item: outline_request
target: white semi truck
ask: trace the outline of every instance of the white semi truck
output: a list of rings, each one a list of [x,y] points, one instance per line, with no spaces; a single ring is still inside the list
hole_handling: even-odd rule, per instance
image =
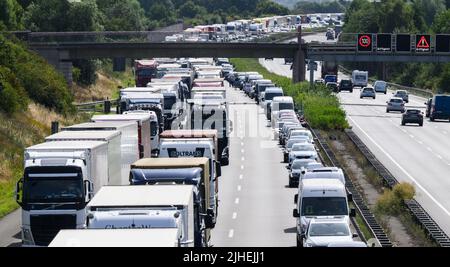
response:
[[[138,131],[139,155],[140,158],[146,158],[151,157],[151,150],[153,149],[151,146],[151,132],[152,127],[151,126],[153,122],[151,120],[151,114],[145,113],[134,113],[132,114],[124,114],[102,115],[94,115],[91,119],[92,123],[93,122],[126,121],[133,121],[137,122]],[[157,123],[153,128],[157,129]]]
[[[22,240],[24,246],[47,246],[60,229],[73,229],[85,227],[86,212],[85,207],[95,193],[111,179],[108,175],[110,166],[120,166],[120,158],[108,158],[108,142],[96,141],[57,141],[53,142],[47,142],[26,148],[24,154],[24,171],[23,178],[18,181],[16,191],[16,199],[22,210]]]
[[[86,224],[89,228],[111,229],[116,228],[162,228],[177,229],[179,233],[180,246],[194,246],[194,242],[195,226],[200,218],[200,212],[194,200],[199,193],[193,185],[163,185],[141,186],[135,186],[104,186],[100,190],[87,206],[88,210],[88,214]]]
[[[178,229],[174,228],[162,229],[157,228],[155,229],[88,229],[66,230],[61,230],[49,245],[49,247],[179,247]]]
[[[108,184],[113,185],[124,185],[128,184],[129,165],[127,168],[126,162],[122,162],[121,147],[121,133],[118,131],[65,131],[56,133],[45,138],[45,142],[64,141],[78,141],[82,142],[87,141],[100,141],[108,143],[108,158],[113,160],[115,162],[120,162],[120,165],[113,165],[109,166],[108,171],[109,171],[108,175],[109,179]]]
[[[128,177],[130,165],[139,159],[139,149],[138,130],[137,123],[132,121],[128,122],[117,122],[112,121],[108,122],[94,122],[83,123],[61,128],[62,131],[121,131],[121,136],[120,140],[121,146],[120,148],[122,160],[122,177]]]

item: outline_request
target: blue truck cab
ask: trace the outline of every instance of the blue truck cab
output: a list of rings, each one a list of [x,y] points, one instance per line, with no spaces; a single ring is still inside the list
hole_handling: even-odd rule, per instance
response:
[[[450,95],[436,95],[432,98],[431,105],[430,116],[430,120],[433,121],[436,119],[446,120],[450,120]]]

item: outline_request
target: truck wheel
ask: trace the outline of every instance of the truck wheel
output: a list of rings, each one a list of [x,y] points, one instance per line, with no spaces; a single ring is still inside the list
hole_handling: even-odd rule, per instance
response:
[[[420,125],[419,126],[423,127],[421,126],[423,126],[423,122],[422,122],[418,124]]]
[[[297,243],[296,241],[297,245],[296,243],[297,247],[303,247],[303,241],[298,239],[300,238],[299,237],[297,233],[297,239],[296,237]]]

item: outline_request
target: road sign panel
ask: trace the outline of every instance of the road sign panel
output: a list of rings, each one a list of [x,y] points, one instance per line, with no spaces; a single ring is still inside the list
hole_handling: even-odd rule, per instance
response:
[[[429,35],[416,35],[416,52],[430,52],[431,50],[431,36]]]
[[[379,52],[388,52],[392,51],[392,38],[391,34],[377,34],[377,46],[376,50]]]
[[[411,52],[411,36],[408,34],[397,34],[396,37],[396,52]]]
[[[370,34],[358,34],[358,51],[361,52],[372,52],[372,35]]]
[[[441,53],[450,53],[450,35],[438,35],[440,34],[436,35],[436,52]]]

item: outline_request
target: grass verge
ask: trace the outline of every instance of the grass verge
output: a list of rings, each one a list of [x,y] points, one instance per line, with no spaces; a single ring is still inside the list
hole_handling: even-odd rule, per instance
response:
[[[259,63],[257,59],[230,59],[238,72],[256,71],[263,75],[265,79],[270,79],[279,87],[283,88],[285,95],[293,97],[297,107],[301,110],[311,127],[323,130],[342,130],[349,127],[348,123],[345,116],[345,112],[340,106],[338,99],[331,91],[322,85],[316,85],[313,90],[307,82],[293,83],[291,79],[270,72],[261,65]]]

